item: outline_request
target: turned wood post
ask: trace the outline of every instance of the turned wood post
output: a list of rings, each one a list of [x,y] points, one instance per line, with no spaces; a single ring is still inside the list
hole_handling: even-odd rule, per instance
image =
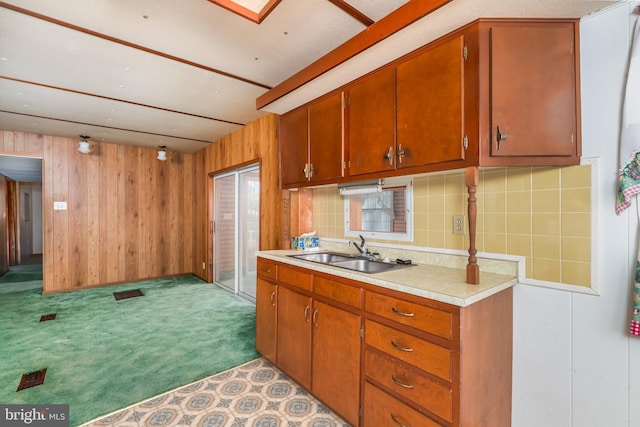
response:
[[[469,256],[466,271],[466,282],[469,284],[479,284],[480,280],[480,271],[477,262],[476,236],[477,216],[477,203],[476,194],[479,181],[479,171],[477,167],[469,167],[465,169],[465,183],[468,193],[468,214],[469,236]]]

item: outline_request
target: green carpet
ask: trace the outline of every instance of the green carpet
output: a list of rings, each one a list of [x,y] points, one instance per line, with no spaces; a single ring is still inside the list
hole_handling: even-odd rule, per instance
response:
[[[126,406],[241,364],[258,357],[255,348],[255,305],[215,286],[191,276],[181,277],[42,296],[41,290],[29,289],[17,292],[0,293],[0,402],[37,404],[70,403],[70,425],[75,426]],[[16,392],[22,374],[42,369],[47,368],[46,379],[43,385]],[[117,301],[113,298],[113,292],[140,288],[145,296]],[[40,315],[58,313],[55,320],[40,322]]]
[[[40,281],[43,279],[42,264],[24,264],[11,266],[9,271],[0,277],[0,289],[6,285],[20,282],[35,281]]]

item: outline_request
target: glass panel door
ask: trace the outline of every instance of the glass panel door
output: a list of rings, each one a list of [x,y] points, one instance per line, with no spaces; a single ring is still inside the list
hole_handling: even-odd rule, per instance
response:
[[[219,284],[235,292],[236,286],[236,258],[235,260],[236,248],[236,174],[231,174],[214,179],[214,256],[214,279],[215,283]]]
[[[256,253],[259,249],[260,189],[260,176],[258,167],[240,172],[240,188],[239,233],[241,237],[239,240],[240,280],[238,291],[243,294],[255,299],[256,295],[256,283],[257,261]]]
[[[214,282],[236,293],[255,300],[256,294],[256,279],[257,263],[256,252],[259,248],[260,192],[259,166],[252,166],[218,176],[214,178]]]

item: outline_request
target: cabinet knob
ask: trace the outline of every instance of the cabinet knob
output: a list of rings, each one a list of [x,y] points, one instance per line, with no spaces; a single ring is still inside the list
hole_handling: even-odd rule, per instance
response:
[[[310,179],[313,175],[314,171],[315,171],[312,164],[308,163],[304,165],[305,166],[303,170],[305,178]]]
[[[402,159],[405,154],[405,152],[402,148],[400,144],[398,146],[397,157],[398,155],[398,160],[400,164],[402,163]]]
[[[499,150],[500,150],[501,142],[507,140],[507,134],[501,133],[499,126],[497,126],[496,136],[497,148]]]
[[[390,146],[388,151],[384,156],[384,158],[388,160],[390,167],[393,163],[393,156],[392,147]]]

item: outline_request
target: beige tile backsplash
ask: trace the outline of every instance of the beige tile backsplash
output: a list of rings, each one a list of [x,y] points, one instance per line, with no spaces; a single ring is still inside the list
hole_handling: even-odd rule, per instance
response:
[[[482,252],[525,256],[526,278],[587,287],[591,286],[591,165],[567,167],[518,167],[481,169],[477,194],[478,216],[476,247]],[[463,237],[452,233],[453,215],[466,214],[467,194],[462,170],[421,176],[414,179],[414,237],[413,242],[383,241],[424,247],[468,250],[468,229]],[[344,203],[336,187],[313,189],[313,225],[319,236],[344,240]]]

